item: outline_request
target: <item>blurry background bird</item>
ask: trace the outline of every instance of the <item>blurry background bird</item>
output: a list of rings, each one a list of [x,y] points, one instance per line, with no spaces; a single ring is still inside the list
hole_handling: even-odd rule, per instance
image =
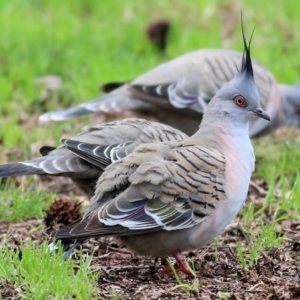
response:
[[[47,113],[39,118],[43,121],[59,121],[95,112],[120,112],[130,110],[149,112],[161,122],[175,127],[190,135],[197,130],[199,117],[203,114],[209,101],[222,86],[236,75],[239,62],[243,55],[237,52],[223,49],[205,49],[188,53],[161,65],[140,76],[129,83],[122,85],[113,83],[107,87],[117,87],[103,97],[63,110]],[[254,71],[262,105],[271,116],[272,122],[267,124],[261,120],[257,120],[250,125],[250,135],[254,136],[270,132],[284,125],[299,125],[299,116],[297,108],[300,104],[300,86],[278,84],[271,73],[254,61]]]

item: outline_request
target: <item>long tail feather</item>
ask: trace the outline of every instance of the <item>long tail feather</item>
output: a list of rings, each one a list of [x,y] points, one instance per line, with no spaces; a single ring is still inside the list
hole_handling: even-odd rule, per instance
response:
[[[1,165],[0,168],[0,178],[15,176],[30,175],[38,175],[47,174],[46,172],[41,169],[33,168],[35,167],[24,165],[26,164],[18,163],[13,163],[11,164]]]

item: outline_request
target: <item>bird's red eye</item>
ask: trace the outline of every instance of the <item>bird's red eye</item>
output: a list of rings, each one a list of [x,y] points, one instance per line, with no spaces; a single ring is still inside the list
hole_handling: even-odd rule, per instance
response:
[[[245,98],[243,96],[239,95],[237,96],[233,99],[233,100],[235,104],[241,107],[245,107],[247,106],[247,102]]]

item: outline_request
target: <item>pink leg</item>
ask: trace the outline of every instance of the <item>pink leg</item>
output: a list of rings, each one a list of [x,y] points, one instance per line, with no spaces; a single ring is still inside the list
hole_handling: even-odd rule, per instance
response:
[[[162,264],[164,267],[164,269],[158,273],[159,278],[160,277],[164,277],[165,273],[166,274],[172,273],[173,275],[173,272],[166,258],[162,259],[161,260]]]
[[[177,252],[174,256],[178,264],[178,268],[176,269],[177,273],[180,272],[181,272],[188,275],[189,276],[193,277],[195,276],[189,267],[186,261],[185,257],[181,252]]]
[[[176,270],[177,274],[179,272],[181,272],[188,275],[189,277],[193,277],[196,275],[192,273],[186,261],[185,256],[180,252],[178,252],[174,254],[174,256],[177,262],[178,266],[178,267]],[[165,259],[161,259],[162,264],[164,265],[164,269],[158,274],[159,277],[163,277],[164,275],[169,273],[173,273],[172,269],[171,268],[168,263],[167,259],[163,258]]]

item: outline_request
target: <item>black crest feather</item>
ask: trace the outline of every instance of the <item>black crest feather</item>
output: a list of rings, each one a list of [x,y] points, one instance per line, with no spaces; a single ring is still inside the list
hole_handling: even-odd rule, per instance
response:
[[[241,14],[241,22],[242,34],[244,46],[244,50],[243,54],[242,65],[240,73],[243,74],[243,73],[250,77],[253,77],[253,69],[251,59],[250,51],[250,47],[252,39],[253,33],[254,33],[254,29],[253,29],[248,45],[245,37],[243,24],[242,11]]]

